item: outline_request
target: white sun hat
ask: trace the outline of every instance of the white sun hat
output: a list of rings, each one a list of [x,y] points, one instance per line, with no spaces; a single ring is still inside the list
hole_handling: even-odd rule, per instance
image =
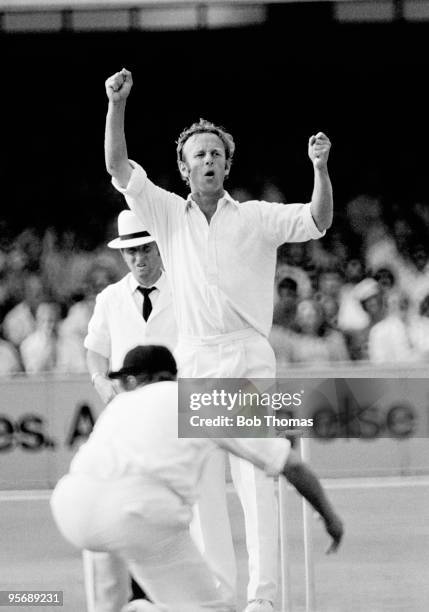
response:
[[[113,240],[109,242],[107,246],[113,249],[119,249],[140,246],[156,240],[146,229],[134,213],[130,210],[123,210],[118,217],[118,232],[119,236]]]

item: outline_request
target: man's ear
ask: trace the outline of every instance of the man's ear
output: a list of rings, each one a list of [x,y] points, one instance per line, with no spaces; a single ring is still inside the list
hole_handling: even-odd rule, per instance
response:
[[[179,170],[184,180],[189,178],[189,169],[187,163],[184,161],[179,161]]]
[[[124,385],[127,391],[131,391],[135,389],[137,386],[137,381],[136,377],[132,375],[128,375],[125,379],[125,385]]]
[[[230,172],[231,164],[230,160],[226,160],[225,165],[225,178],[227,178],[228,177]]]

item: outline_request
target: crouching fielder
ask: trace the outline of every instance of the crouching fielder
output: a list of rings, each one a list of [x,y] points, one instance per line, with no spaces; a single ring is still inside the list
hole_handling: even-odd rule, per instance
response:
[[[107,552],[118,572],[130,571],[155,603],[145,602],[145,610],[172,612],[233,612],[231,605],[223,600],[218,590],[216,576],[193,543],[189,531],[193,505],[196,500],[198,482],[206,460],[218,446],[250,461],[271,475],[283,474],[322,516],[327,531],[332,539],[331,550],[336,550],[342,537],[343,526],[327,499],[317,478],[300,460],[284,439],[243,439],[179,439],[177,419],[178,409],[178,393],[175,360],[165,347],[149,345],[137,347],[127,352],[122,369],[109,375],[119,379],[127,393],[119,394],[101,414],[89,439],[80,449],[71,464],[69,473],[58,482],[51,499],[51,507],[57,526],[66,539],[79,548]],[[127,605],[127,592],[114,594],[118,612]]]

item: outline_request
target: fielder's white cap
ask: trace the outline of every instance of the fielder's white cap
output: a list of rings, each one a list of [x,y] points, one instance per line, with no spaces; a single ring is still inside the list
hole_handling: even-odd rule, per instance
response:
[[[156,240],[146,229],[134,213],[130,210],[123,210],[118,217],[118,232],[119,236],[113,240],[109,242],[107,246],[113,249],[119,249],[140,246]]]

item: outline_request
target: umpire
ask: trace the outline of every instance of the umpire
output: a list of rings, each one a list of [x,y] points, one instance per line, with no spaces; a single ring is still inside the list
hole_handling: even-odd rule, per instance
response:
[[[154,238],[130,210],[123,210],[118,217],[118,236],[108,243],[108,247],[120,251],[129,271],[120,281],[110,285],[98,294],[84,343],[87,350],[87,365],[94,386],[103,403],[107,404],[118,392],[118,385],[107,376],[110,369],[118,369],[122,364],[125,354],[138,344],[155,343],[165,345],[173,349],[176,343],[177,331],[170,290],[162,265],[162,261]],[[116,610],[116,596],[128,586],[129,580],[116,566],[115,559],[101,553],[95,554],[85,551],[83,555],[85,582],[89,612],[112,612]],[[133,595],[143,597],[142,591],[132,582]]]

